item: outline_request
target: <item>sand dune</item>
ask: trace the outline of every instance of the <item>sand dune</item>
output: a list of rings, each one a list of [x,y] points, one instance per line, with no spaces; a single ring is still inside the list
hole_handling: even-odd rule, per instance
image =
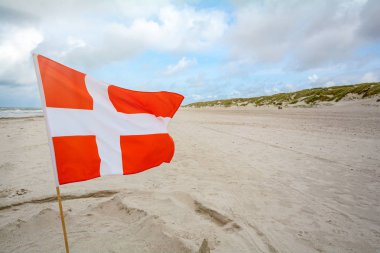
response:
[[[65,185],[61,187],[71,250],[75,252],[197,252],[203,240],[207,239],[212,252],[377,252],[380,248],[380,103],[368,100],[364,100],[318,108],[289,108],[278,110],[273,108],[181,109],[169,128],[176,143],[176,152],[173,162],[139,174],[128,176],[112,176],[81,183]],[[64,248],[43,118],[0,120],[0,173],[0,252],[64,252]]]

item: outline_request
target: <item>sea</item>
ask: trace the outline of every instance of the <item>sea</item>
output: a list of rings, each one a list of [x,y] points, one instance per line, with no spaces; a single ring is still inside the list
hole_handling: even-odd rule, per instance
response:
[[[42,108],[21,107],[0,107],[0,118],[15,118],[34,117],[43,116],[43,113]]]

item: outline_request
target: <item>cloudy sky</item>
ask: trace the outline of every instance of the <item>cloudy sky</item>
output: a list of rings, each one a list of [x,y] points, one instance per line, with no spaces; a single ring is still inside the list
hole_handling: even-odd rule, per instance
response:
[[[153,91],[164,90],[179,92],[186,97],[185,103],[223,98],[256,96],[296,90],[311,87],[379,81],[380,75],[380,0],[348,0],[344,1],[324,0],[233,1],[137,1],[102,1],[92,0],[38,1],[0,0],[0,106],[40,106],[31,53],[37,52],[106,82],[132,89]]]

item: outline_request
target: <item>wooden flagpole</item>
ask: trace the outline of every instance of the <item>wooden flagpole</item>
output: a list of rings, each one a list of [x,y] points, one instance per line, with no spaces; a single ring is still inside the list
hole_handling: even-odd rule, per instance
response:
[[[64,238],[66,253],[69,253],[69,248],[66,229],[62,204],[60,192],[59,183],[57,172],[56,163],[53,146],[52,144],[52,140],[50,132],[50,127],[47,119],[46,106],[44,92],[42,85],[41,76],[37,57],[38,55],[33,53],[33,58],[36,75],[38,82],[38,86],[41,100],[41,104],[43,111],[44,114],[46,127],[48,135],[48,142],[50,150],[52,161],[54,176],[54,181],[55,179],[57,198],[58,202],[60,211],[60,215],[62,226],[64,237]]]
[[[66,229],[64,215],[62,205],[61,197],[60,193],[60,189],[58,185],[56,188],[57,196],[57,198],[59,206],[61,220],[62,228],[64,236],[65,245],[66,253],[69,253],[69,247],[68,242]]]

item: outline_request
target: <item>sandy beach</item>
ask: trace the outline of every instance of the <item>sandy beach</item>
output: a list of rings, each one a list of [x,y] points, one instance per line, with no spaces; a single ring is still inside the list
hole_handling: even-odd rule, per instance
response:
[[[207,239],[212,252],[380,252],[380,103],[373,100],[360,100],[351,102],[342,102],[335,105],[315,108],[243,108],[181,109],[170,124],[170,132],[176,144],[176,153],[172,162],[142,173],[128,176],[111,176],[74,184],[63,185],[61,189],[71,252],[197,252],[203,240]],[[44,119],[40,117],[0,120],[0,252],[64,252],[64,247]]]

